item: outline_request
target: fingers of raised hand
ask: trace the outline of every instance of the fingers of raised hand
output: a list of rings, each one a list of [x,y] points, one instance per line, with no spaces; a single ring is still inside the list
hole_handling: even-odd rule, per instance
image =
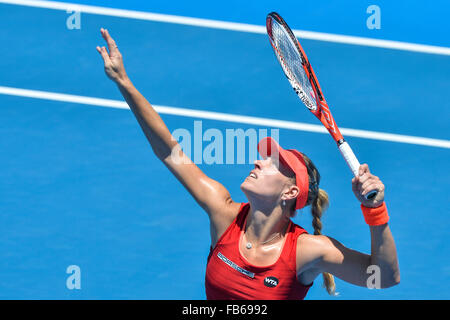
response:
[[[374,185],[378,185],[382,184],[379,178],[369,173],[365,173],[361,176],[355,177],[352,180],[352,187],[353,191],[355,191],[359,193],[361,193],[369,187],[373,187]]]
[[[97,46],[97,50],[100,54],[101,56],[102,54],[102,58],[105,54],[106,53],[107,55],[107,52],[105,52],[105,47],[103,47]]]
[[[369,192],[373,190],[378,190],[379,192],[383,192],[384,190],[384,185],[377,176],[372,176],[371,178],[367,180],[360,186],[360,190],[362,195],[366,195]]]
[[[110,35],[107,29],[105,29],[101,28],[101,33],[103,38],[104,38],[107,43],[110,54],[111,53],[118,51],[118,48],[114,40]]]
[[[364,191],[368,189],[369,187],[373,187],[377,185],[377,181],[373,179],[368,179],[370,180],[366,180],[360,187],[360,190],[364,195]]]
[[[362,164],[361,166],[360,164],[359,171],[359,176],[363,176],[364,174],[369,173],[370,175],[370,171],[369,168],[367,164]]]
[[[378,177],[371,174],[366,174],[359,178],[362,187],[364,188],[366,186],[370,184],[380,182],[379,178]]]
[[[367,180],[371,178],[371,177],[375,177],[370,172],[369,168],[367,164],[362,164],[359,168],[359,175],[358,177],[360,182],[363,183]]]
[[[105,64],[110,62],[110,59],[107,51],[105,47],[101,47],[97,46],[96,48],[99,53],[102,57],[105,63]]]

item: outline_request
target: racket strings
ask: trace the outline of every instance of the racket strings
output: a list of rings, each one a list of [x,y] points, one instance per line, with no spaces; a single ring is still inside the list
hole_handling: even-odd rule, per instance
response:
[[[287,32],[281,25],[274,21],[272,21],[272,27],[273,43],[277,50],[277,55],[289,80],[293,81],[296,85],[294,88],[302,100],[309,109],[316,109],[315,95],[307,75],[303,67],[302,61],[303,61],[302,57],[292,40],[287,33]],[[302,90],[302,92],[298,92],[297,90]]]

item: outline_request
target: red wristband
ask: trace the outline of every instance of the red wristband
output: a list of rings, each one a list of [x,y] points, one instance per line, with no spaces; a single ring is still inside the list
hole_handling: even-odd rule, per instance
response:
[[[361,204],[361,209],[363,213],[366,223],[370,226],[377,226],[385,224],[388,222],[389,218],[385,202],[383,202],[381,206],[374,208],[372,208],[366,207]]]

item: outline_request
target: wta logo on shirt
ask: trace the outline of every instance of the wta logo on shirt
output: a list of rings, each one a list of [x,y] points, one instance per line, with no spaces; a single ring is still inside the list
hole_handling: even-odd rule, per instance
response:
[[[278,285],[279,281],[276,277],[270,276],[269,276],[264,279],[264,285],[268,287],[276,287]]]

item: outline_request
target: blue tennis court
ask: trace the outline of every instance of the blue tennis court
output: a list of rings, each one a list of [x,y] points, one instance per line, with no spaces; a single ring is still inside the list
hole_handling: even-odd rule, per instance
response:
[[[265,34],[114,15],[80,12],[80,28],[68,29],[66,20],[73,14],[49,1],[0,1],[0,151],[0,299],[205,299],[204,278],[210,242],[208,217],[153,153],[133,114],[128,109],[91,103],[89,98],[123,101],[120,91],[105,77],[102,60],[94,48],[104,44],[99,31],[101,27],[107,28],[121,49],[128,74],[137,88],[153,105],[239,116],[318,125],[318,120],[303,107],[285,79]],[[302,39],[338,125],[342,128],[409,136],[408,143],[342,131],[361,162],[368,163],[373,173],[381,178],[386,186],[386,201],[391,219],[389,223],[396,241],[401,273],[401,284],[385,290],[371,290],[354,286],[336,279],[338,297],[329,297],[318,277],[305,299],[450,299],[450,247],[448,239],[450,224],[448,193],[450,189],[450,106],[447,98],[450,86],[448,2],[419,3],[378,1],[381,12],[381,30],[369,30],[366,25],[368,1],[325,2],[319,5],[314,1],[295,2],[250,1],[243,6],[239,0],[224,3],[172,1],[160,2],[91,0],[78,4],[213,20],[263,26],[267,12],[278,11],[294,29],[419,44],[442,48],[443,54],[310,39]],[[321,187],[330,195],[330,207],[323,217],[323,232],[355,250],[370,253],[370,234],[351,189],[351,173],[329,135],[308,130],[279,128],[279,142],[287,148],[298,148],[313,160],[322,175]],[[197,121],[201,121],[202,133],[213,128],[224,135],[229,130],[277,129],[269,126],[161,112],[162,117],[171,131],[179,129],[193,133]],[[246,164],[198,164],[204,172],[227,187],[235,201],[244,202],[246,198],[239,187],[253,165]],[[66,285],[67,266],[78,265],[81,271],[81,289],[69,290]],[[307,207],[293,220],[312,234],[311,217]]]

